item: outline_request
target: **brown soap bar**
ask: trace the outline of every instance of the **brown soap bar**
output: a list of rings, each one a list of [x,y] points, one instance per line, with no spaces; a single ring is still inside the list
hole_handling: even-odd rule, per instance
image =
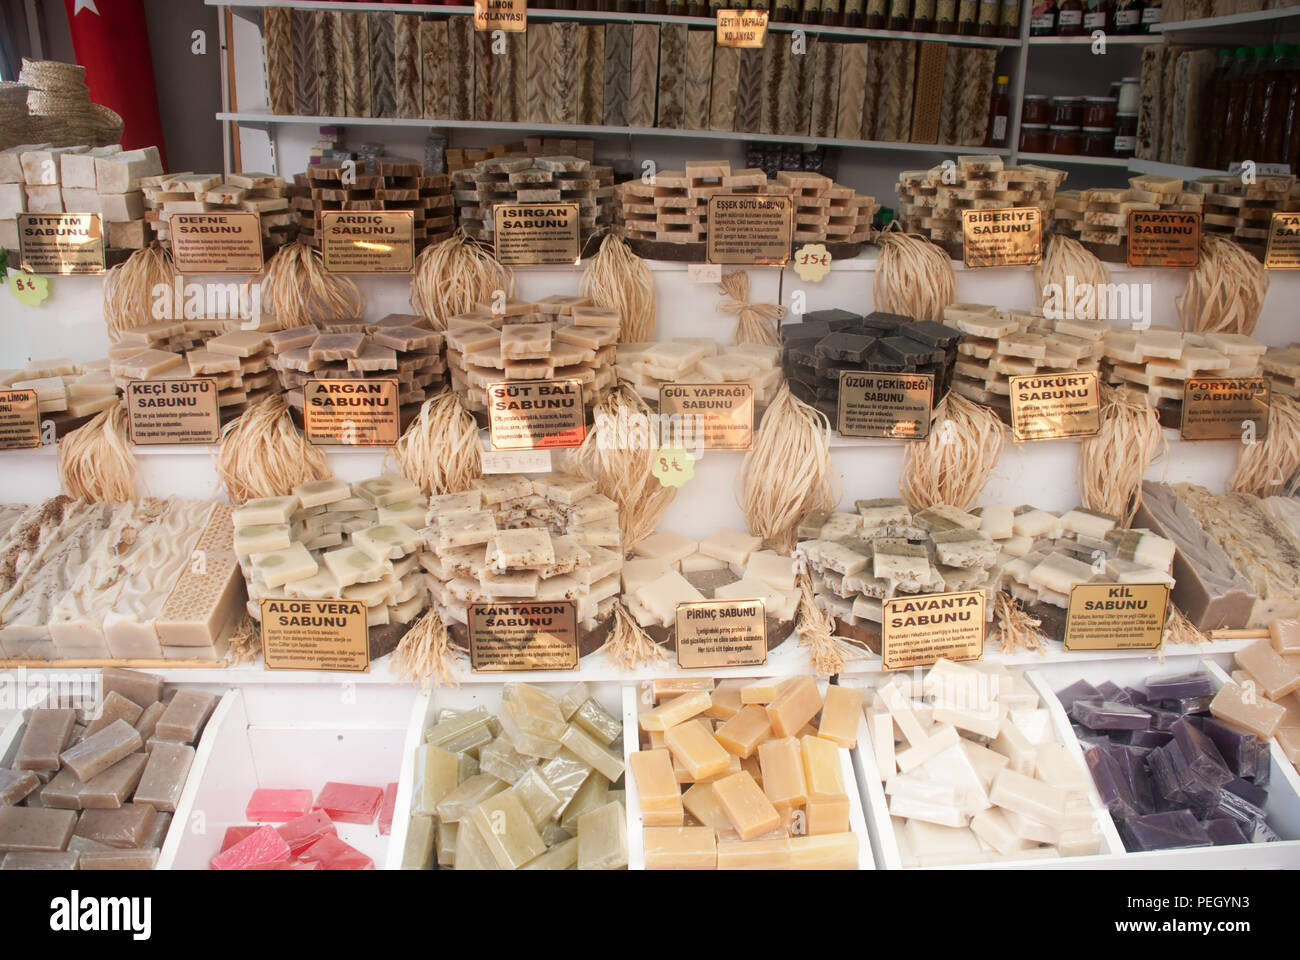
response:
[[[0,870],[51,870],[64,871],[77,869],[79,855],[74,852],[11,852],[0,859]]]
[[[59,756],[67,745],[76,722],[76,711],[69,709],[35,709],[29,713],[14,765],[17,769],[56,772],[60,766]]]
[[[398,369],[397,355],[394,349],[385,347],[372,343],[367,343],[358,355],[347,360],[348,370],[355,373],[390,371]]]
[[[85,786],[69,769],[64,768],[51,779],[39,792],[40,806],[53,809],[81,810],[81,792]]]
[[[127,723],[133,725],[138,721],[143,712],[143,708],[139,704],[116,692],[111,692],[105,696],[99,715],[87,726],[86,732],[87,736],[95,734],[104,729],[116,720],[121,719]]]
[[[104,729],[86,738],[63,752],[59,757],[76,777],[84,783],[129,755],[142,749],[143,741],[136,729],[124,720],[116,720]]]
[[[131,803],[114,810],[89,810],[83,813],[75,828],[76,836],[102,843],[115,848],[138,848],[151,830],[157,813],[151,805],[139,803]]]
[[[420,350],[438,350],[441,346],[441,335],[434,331],[411,326],[399,326],[395,327],[382,327],[374,331],[371,338],[375,344],[405,352]]]
[[[162,699],[164,684],[162,678],[149,674],[131,670],[109,667],[102,670],[102,687],[105,698],[112,693],[117,693],[144,708]]]
[[[183,690],[178,692],[158,722],[155,735],[160,740],[193,744],[199,736],[205,723],[215,707],[218,698],[213,694],[194,690]]]
[[[150,704],[143,712],[141,716],[134,725],[143,740],[147,741],[154,736],[158,722],[166,710],[166,705],[161,702],[156,702]]]
[[[47,809],[31,807],[2,807],[0,811],[0,853],[19,851],[37,851],[56,852],[65,850],[77,824],[77,814],[73,811]]]
[[[174,812],[186,783],[195,755],[194,748],[187,745],[159,741],[151,751],[134,797],[136,803],[148,804],[161,811]]]
[[[363,333],[321,334],[308,349],[308,355],[311,360],[324,362],[341,361],[359,357],[367,339]]]
[[[40,785],[40,780],[34,773],[27,771],[0,769],[0,806],[10,806],[15,805],[37,790]]]
[[[147,754],[134,752],[82,785],[78,795],[81,809],[116,809],[121,807],[136,789],[146,768]]]
[[[85,852],[80,855],[79,869],[83,871],[96,870],[154,870],[161,851],[155,848]]]

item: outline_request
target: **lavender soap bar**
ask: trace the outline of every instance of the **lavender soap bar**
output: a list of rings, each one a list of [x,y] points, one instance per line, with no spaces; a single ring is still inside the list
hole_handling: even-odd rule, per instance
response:
[[[1151,717],[1142,710],[1117,701],[1093,700],[1077,700],[1071,709],[1071,717],[1084,726],[1094,731],[1109,730],[1145,730],[1151,726]]]

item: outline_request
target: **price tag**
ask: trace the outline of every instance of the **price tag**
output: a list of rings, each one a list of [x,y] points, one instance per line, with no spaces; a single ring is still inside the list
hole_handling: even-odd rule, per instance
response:
[[[767,636],[765,603],[760,599],[711,601],[679,604],[676,608],[676,642],[678,665],[684,669],[711,669],[740,666],[761,666],[767,662]]]
[[[476,31],[487,32],[502,30],[506,32],[524,32],[527,27],[527,11],[526,0],[474,0],[474,27]]]
[[[963,254],[965,268],[1001,267],[1034,265],[1040,262],[1042,255],[1042,214],[1037,206],[993,209],[962,210]]]
[[[26,306],[37,307],[50,297],[50,282],[48,278],[24,272],[15,272],[9,276],[9,290],[11,294],[20,303]]]
[[[799,277],[806,282],[814,283],[821,282],[829,273],[831,269],[832,259],[831,255],[824,245],[820,243],[806,244],[796,251],[793,260],[794,270]]]
[[[982,660],[985,635],[985,607],[987,596],[982,590],[892,598],[882,601],[882,665],[885,670],[899,670],[931,665],[941,658],[957,662]]]
[[[1201,218],[1199,213],[1166,211],[1136,211],[1130,211],[1128,228],[1129,234],[1127,261],[1129,267],[1158,267],[1195,268],[1199,262],[1200,250]]]
[[[1095,371],[1042,375],[1009,377],[1013,437],[1019,442],[1040,440],[1095,437],[1100,431],[1100,398],[1098,376]]]
[[[264,599],[261,603],[261,629],[265,667],[271,670],[317,670],[347,672],[368,672],[370,660],[366,605],[359,602],[340,600],[317,601],[312,600]]]
[[[523,671],[557,671],[578,670],[580,661],[579,639],[576,606],[571,600],[558,602],[478,603],[468,605],[467,622],[472,672],[489,673]]]
[[[548,449],[540,450],[496,451],[481,451],[482,474],[489,475],[528,473],[547,473],[553,471],[552,452]]]
[[[1269,269],[1284,269],[1289,270],[1300,269],[1300,213],[1288,213],[1274,212],[1271,221],[1267,249],[1265,257],[1265,266]]]
[[[727,47],[757,49],[763,47],[769,14],[767,10],[719,8],[716,12],[716,46]]]
[[[665,487],[680,487],[694,476],[694,462],[686,450],[679,448],[662,448],[655,457],[651,472]]]
[[[1064,636],[1064,646],[1067,651],[1096,650],[1152,650],[1161,646],[1168,610],[1170,590],[1168,584],[1089,583],[1075,585],[1071,590]]]

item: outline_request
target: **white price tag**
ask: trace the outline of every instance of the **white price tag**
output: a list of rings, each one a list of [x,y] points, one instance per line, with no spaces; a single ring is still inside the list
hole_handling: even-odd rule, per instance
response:
[[[697,264],[688,264],[688,277],[691,282],[716,284],[721,282],[722,272],[720,264],[701,263]]]
[[[552,471],[552,451],[547,449],[540,450],[500,451],[482,451],[482,471],[484,475],[524,473],[547,473]]]

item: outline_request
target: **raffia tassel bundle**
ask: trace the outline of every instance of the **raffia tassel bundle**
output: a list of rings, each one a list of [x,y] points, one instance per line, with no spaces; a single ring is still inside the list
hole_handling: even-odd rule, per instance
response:
[[[469,239],[461,228],[450,238],[427,247],[417,258],[411,285],[410,303],[413,309],[428,319],[435,330],[445,330],[448,318],[513,295],[514,279],[512,272],[500,263],[487,248]]]
[[[153,312],[155,290],[162,284],[170,298],[177,275],[170,254],[156,242],[131,254],[126,261],[111,268],[105,276],[103,286],[103,308],[109,339],[116,343],[126,331],[158,322]]]
[[[1078,480],[1082,502],[1086,508],[1119,518],[1121,525],[1127,527],[1141,502],[1141,483],[1148,468],[1162,452],[1166,445],[1157,414],[1144,397],[1133,396],[1102,385],[1101,432],[1095,437],[1084,440],[1079,451]]]
[[[283,246],[265,265],[262,282],[262,301],[265,311],[280,329],[358,319],[363,312],[365,301],[360,291],[349,278],[329,274],[325,271],[322,254],[308,245],[296,240]]]
[[[289,495],[293,488],[306,482],[328,478],[332,475],[323,453],[305,440],[294,424],[287,406],[279,394],[273,394],[250,407],[237,419],[226,425],[222,434],[216,459],[217,472],[232,502],[240,504],[252,499]]]
[[[1229,489],[1234,492],[1250,493],[1260,497],[1279,495],[1286,490],[1288,480],[1300,470],[1300,403],[1284,395],[1274,394],[1271,399],[1267,436],[1261,441],[1243,445],[1238,464],[1229,481]]]
[[[1197,267],[1190,271],[1185,289],[1175,301],[1183,330],[1204,333],[1216,332],[1251,335],[1255,328],[1269,287],[1269,274],[1260,261],[1229,239],[1212,234],[1203,234],[1201,242],[1201,255]]]
[[[799,646],[808,649],[810,666],[821,676],[833,676],[843,671],[849,659],[859,659],[864,655],[844,638],[836,636],[834,631],[835,623],[834,618],[817,604],[811,580],[806,572],[800,572],[797,579],[797,588],[800,592],[796,620],[796,633],[799,638]]]
[[[1024,651],[1038,651],[1042,656],[1046,653],[1042,635],[1038,629],[1041,625],[1041,620],[1031,617],[1023,608],[1020,602],[1000,590],[995,596],[994,605],[994,612],[998,633],[1001,653],[1008,654]]]
[[[138,478],[138,467],[128,435],[128,413],[124,402],[95,415],[91,421],[64,436],[58,443],[58,472],[61,485],[71,496],[91,502],[125,502],[135,498]]]
[[[659,449],[652,436],[651,412],[645,402],[626,384],[622,383],[595,408],[595,429],[589,430],[582,446],[570,453],[565,462],[567,469],[597,483],[598,492],[618,503],[622,548],[627,551],[655,530],[664,512],[675,497],[676,489],[662,485],[651,472]]]
[[[944,503],[965,510],[974,504],[996,464],[1005,444],[1005,428],[995,413],[990,409],[950,392],[937,408],[937,416],[925,441],[906,444],[900,478],[900,491],[903,498],[915,511]]]
[[[946,251],[926,238],[904,233],[899,230],[885,230],[876,238],[881,250],[875,277],[874,302],[875,308],[916,319],[942,322],[944,309],[956,301],[956,281],[954,269]]]
[[[787,311],[778,304],[749,302],[750,281],[748,273],[742,269],[724,274],[718,287],[726,297],[718,307],[719,312],[737,314],[737,323],[731,338],[731,344],[755,344],[767,346],[780,346],[779,325]]]
[[[652,272],[642,259],[632,252],[621,238],[611,233],[604,237],[597,252],[585,269],[580,288],[582,296],[591,300],[595,305],[618,310],[621,318],[619,336],[620,342],[646,342],[653,339],[656,326],[657,308]]]
[[[667,652],[652,640],[626,607],[620,596],[613,605],[613,620],[608,638],[603,648],[607,656],[621,670],[633,670],[667,660]]]
[[[419,416],[413,421],[391,451],[401,473],[429,496],[460,492],[468,489],[472,482],[482,476],[482,448],[476,423],[455,392],[444,391],[422,404]]]
[[[788,554],[795,546],[799,521],[805,514],[817,510],[832,510],[840,500],[841,490],[829,454],[831,427],[825,415],[794,397],[784,382],[766,412],[751,449],[746,455],[736,478],[737,501],[746,516],[749,534],[763,538],[764,546]]]
[[[459,686],[460,682],[455,666],[455,656],[445,624],[436,610],[430,609],[406,632],[393,654],[392,669],[395,676],[426,687],[435,684],[441,686]]]
[[[1111,274],[1105,264],[1078,241],[1062,235],[1053,235],[1049,240],[1044,254],[1039,264],[1034,267],[1034,275],[1038,293],[1038,302],[1041,307],[1047,299],[1046,291],[1052,284],[1063,290],[1067,285],[1067,278],[1071,278],[1075,286],[1085,284],[1094,286],[1110,282]]]

